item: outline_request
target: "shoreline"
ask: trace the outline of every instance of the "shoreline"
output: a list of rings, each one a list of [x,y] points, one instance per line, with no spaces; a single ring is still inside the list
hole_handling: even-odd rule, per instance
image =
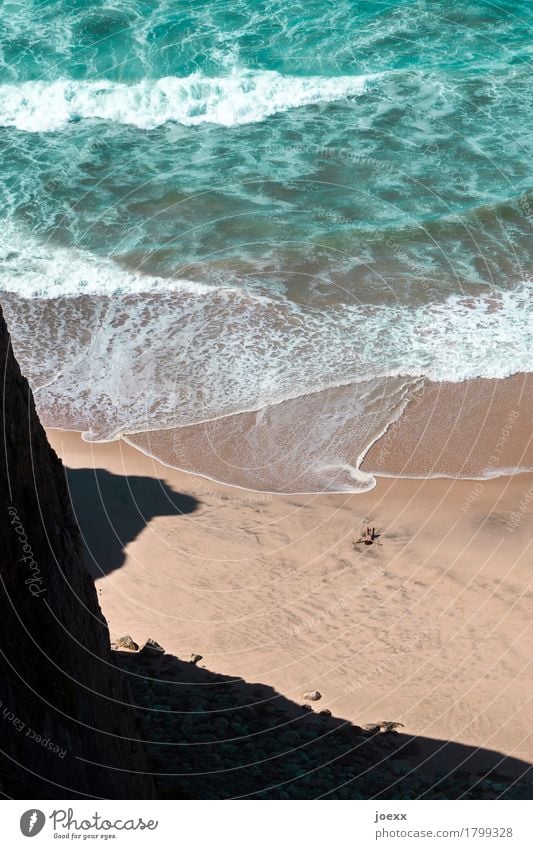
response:
[[[413,397],[401,416],[389,427],[383,440],[373,445],[366,455],[362,465],[378,475],[434,476],[476,480],[533,472],[533,374],[519,373],[509,378],[488,380],[484,379],[455,383],[427,383],[420,392]]]
[[[328,479],[323,488],[268,488],[268,475],[263,486],[252,466],[239,471],[238,462],[242,454],[242,444],[250,433],[255,434],[260,419],[270,416],[276,431],[276,443],[271,450],[283,448],[295,438],[290,427],[295,399],[252,412],[220,417],[189,426],[121,433],[109,440],[85,440],[81,430],[75,430],[87,444],[108,444],[121,440],[170,469],[199,476],[213,482],[256,493],[316,495],[322,493],[360,493],[372,490],[380,478],[415,480],[435,479],[481,481],[533,472],[533,428],[531,424],[531,410],[533,406],[533,375],[521,373],[501,380],[480,379],[453,384],[424,382],[408,399],[395,418],[370,439],[366,448],[356,457],[338,462],[338,469],[345,473],[338,489]],[[321,404],[331,403],[329,396],[344,389],[301,396],[310,405],[303,410],[320,418]],[[260,450],[264,432],[258,431],[254,438]],[[286,421],[277,422],[275,416],[281,417],[284,404]],[[247,457],[249,464],[255,459],[252,449]],[[344,430],[349,433],[350,421],[346,420]],[[265,455],[273,466],[277,459]],[[348,437],[341,447],[347,451]]]
[[[114,639],[128,633],[138,642],[151,637],[180,658],[200,653],[207,667],[237,678],[265,683],[292,700],[300,701],[305,690],[316,689],[323,693],[317,709],[328,708],[358,725],[384,719],[403,722],[407,733],[475,745],[533,762],[528,703],[531,697],[530,652],[532,604],[530,554],[533,544],[533,474],[501,477],[478,482],[379,478],[375,488],[362,494],[278,495],[250,493],[161,465],[125,442],[86,443],[74,432],[48,430],[49,440],[67,467],[70,487],[92,567],[101,569],[96,581],[99,600]],[[350,540],[368,522],[381,532],[380,547],[354,549]]]
[[[90,446],[125,444],[148,459],[153,461],[165,469],[183,474],[192,477],[196,477],[220,486],[264,496],[307,496],[340,495],[350,496],[361,495],[374,489],[380,479],[389,480],[422,481],[428,480],[443,481],[478,482],[490,481],[502,478],[511,478],[522,475],[533,475],[533,467],[512,469],[504,468],[483,476],[457,476],[450,474],[439,473],[431,474],[400,474],[384,471],[372,472],[376,479],[376,483],[369,489],[361,491],[355,491],[342,490],[281,492],[255,489],[249,486],[242,486],[213,478],[199,471],[193,471],[169,464],[145,450],[140,446],[131,441],[131,434],[119,434],[114,438],[106,440],[86,440],[83,436],[83,431],[61,427],[45,426],[48,435],[55,433],[62,434],[72,434],[78,436],[82,442]],[[378,442],[386,435],[387,431],[375,441]],[[374,447],[370,446],[367,453]]]

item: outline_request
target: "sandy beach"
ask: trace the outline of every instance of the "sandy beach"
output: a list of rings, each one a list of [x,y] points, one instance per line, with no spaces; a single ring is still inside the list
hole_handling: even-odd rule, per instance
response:
[[[407,733],[488,749],[529,762],[533,761],[530,702],[532,691],[531,649],[532,626],[531,559],[533,496],[533,474],[523,474],[480,481],[437,479],[418,480],[379,478],[376,488],[364,494],[272,495],[233,488],[166,467],[122,441],[104,444],[85,443],[77,433],[48,429],[49,440],[66,465],[74,505],[86,541],[88,563],[96,579],[100,603],[114,638],[129,633],[137,642],[151,637],[182,659],[197,652],[208,669],[268,685],[297,703],[307,690],[321,691],[319,706],[361,725],[382,720],[402,722]],[[352,540],[367,523],[377,527],[380,545],[352,547]]]

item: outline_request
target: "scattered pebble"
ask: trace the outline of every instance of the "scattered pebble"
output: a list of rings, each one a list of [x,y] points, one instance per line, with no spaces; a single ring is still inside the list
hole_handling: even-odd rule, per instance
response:
[[[307,701],[318,701],[322,696],[320,692],[318,691],[312,691],[305,694],[304,694],[303,698]]]

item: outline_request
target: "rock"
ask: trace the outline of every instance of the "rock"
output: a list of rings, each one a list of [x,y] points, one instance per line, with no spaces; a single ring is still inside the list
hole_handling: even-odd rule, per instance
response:
[[[317,701],[322,697],[320,692],[318,691],[312,691],[305,694],[304,694],[303,698],[307,701]]]
[[[124,649],[132,651],[138,651],[139,647],[137,643],[134,642],[131,636],[127,635],[117,639],[117,640],[112,643],[112,647],[119,649]]]
[[[190,663],[197,665],[203,658],[203,656],[199,654],[193,653],[192,653],[190,657]]]
[[[300,707],[303,708],[301,709],[308,712],[313,710],[312,709],[311,705],[303,703]]]
[[[332,712],[328,709],[326,708],[319,711],[320,716],[321,715],[330,717],[332,716]]]
[[[156,657],[160,656],[165,653],[165,649],[155,641],[149,638],[140,649],[140,654],[144,657]]]
[[[381,731],[386,733],[395,732],[397,728],[404,727],[403,723],[392,721],[379,721],[378,725]]]

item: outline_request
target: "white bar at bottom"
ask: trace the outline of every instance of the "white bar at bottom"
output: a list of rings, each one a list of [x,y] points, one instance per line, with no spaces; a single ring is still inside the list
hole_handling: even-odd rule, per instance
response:
[[[330,801],[59,801],[55,800],[17,801],[5,800],[0,805],[1,846],[11,847],[28,846],[42,847],[78,844],[87,846],[138,847],[201,849],[364,849],[368,847],[407,847],[411,849],[425,849],[429,847],[505,847],[509,849],[533,849],[532,802],[527,801]],[[34,836],[35,844],[27,842]]]

